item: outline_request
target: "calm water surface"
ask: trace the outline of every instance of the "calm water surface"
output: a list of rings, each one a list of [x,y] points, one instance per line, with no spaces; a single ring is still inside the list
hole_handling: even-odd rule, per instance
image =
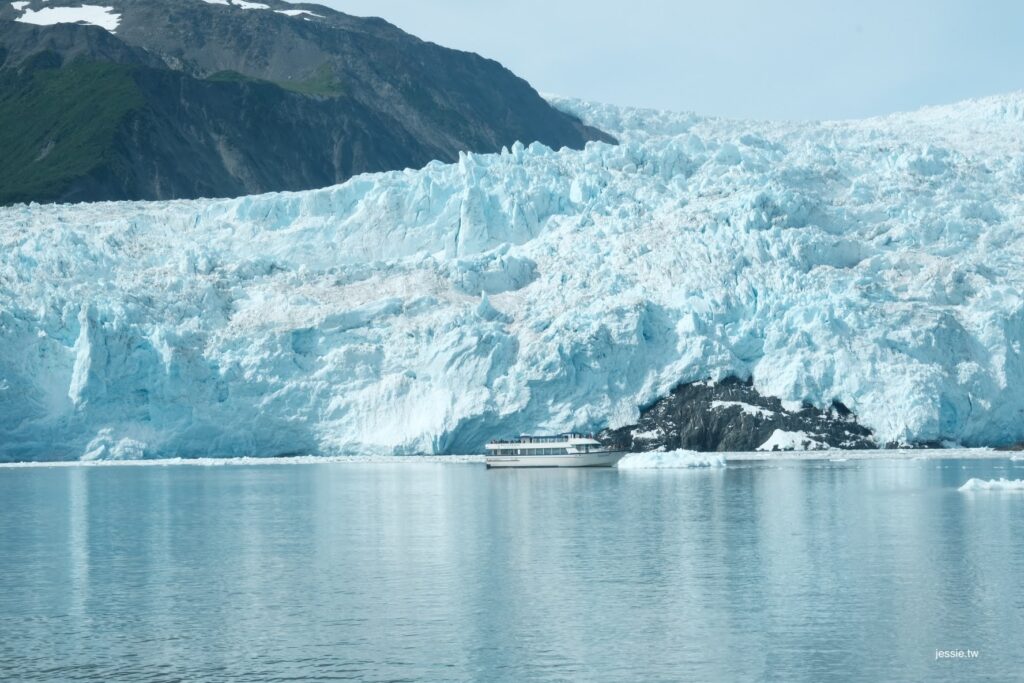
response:
[[[1024,493],[956,491],[969,478],[1024,478],[1024,461],[918,461],[732,463],[725,469],[638,471],[486,471],[482,466],[441,464],[119,467],[0,469],[0,679],[16,681],[341,680],[602,680],[939,681],[1024,680]],[[978,649],[978,659],[935,661],[935,649]]]

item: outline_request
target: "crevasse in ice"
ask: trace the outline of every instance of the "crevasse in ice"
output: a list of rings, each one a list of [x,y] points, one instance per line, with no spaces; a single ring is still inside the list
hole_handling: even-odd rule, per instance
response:
[[[885,441],[947,441],[973,445],[1024,441],[1024,93],[868,120],[818,123],[743,122],[557,100],[555,104],[618,136],[620,146],[592,143],[584,151],[553,151],[536,144],[417,170],[362,176],[330,189],[219,200],[0,208],[0,459],[117,458],[342,453],[380,454],[477,452],[491,436],[629,425],[641,408],[683,381],[750,376],[761,393],[822,406],[840,399]]]

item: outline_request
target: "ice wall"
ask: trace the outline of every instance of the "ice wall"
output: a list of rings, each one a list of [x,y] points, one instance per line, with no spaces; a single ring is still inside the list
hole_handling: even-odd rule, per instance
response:
[[[335,188],[228,200],[0,208],[0,460],[31,459],[478,451],[489,437],[526,432],[620,426],[680,381],[750,375],[761,393],[823,406],[840,399],[884,440],[943,440],[971,445],[1024,441],[1024,195],[1024,93],[864,121],[797,124],[741,122],[562,101],[556,103],[620,138],[621,146],[592,143],[585,151],[553,151],[538,145],[413,171],[361,176]]]

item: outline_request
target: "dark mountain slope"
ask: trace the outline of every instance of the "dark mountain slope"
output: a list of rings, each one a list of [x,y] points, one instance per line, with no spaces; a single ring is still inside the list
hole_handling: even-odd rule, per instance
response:
[[[9,5],[0,6],[0,145],[12,151],[0,160],[0,204],[21,201],[62,201],[189,198],[306,189],[338,183],[358,173],[422,166],[432,160],[455,161],[460,151],[493,152],[518,140],[579,148],[589,139],[612,139],[548,105],[529,85],[489,59],[428,44],[378,19],[359,19],[314,6],[274,5],[293,10],[304,7],[321,16],[294,17],[267,9],[249,9],[194,0],[117,0],[107,3],[121,14],[115,33],[90,25],[61,24],[43,27],[5,20],[21,15]],[[76,2],[41,3],[37,0],[27,10]]]

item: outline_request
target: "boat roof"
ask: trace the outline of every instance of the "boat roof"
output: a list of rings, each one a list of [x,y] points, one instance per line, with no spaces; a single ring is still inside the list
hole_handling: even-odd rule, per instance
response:
[[[489,443],[494,444],[545,443],[568,442],[574,440],[591,441],[594,443],[599,443],[593,436],[575,432],[570,433],[539,435],[528,435],[524,434],[517,437],[498,439],[492,439]]]

